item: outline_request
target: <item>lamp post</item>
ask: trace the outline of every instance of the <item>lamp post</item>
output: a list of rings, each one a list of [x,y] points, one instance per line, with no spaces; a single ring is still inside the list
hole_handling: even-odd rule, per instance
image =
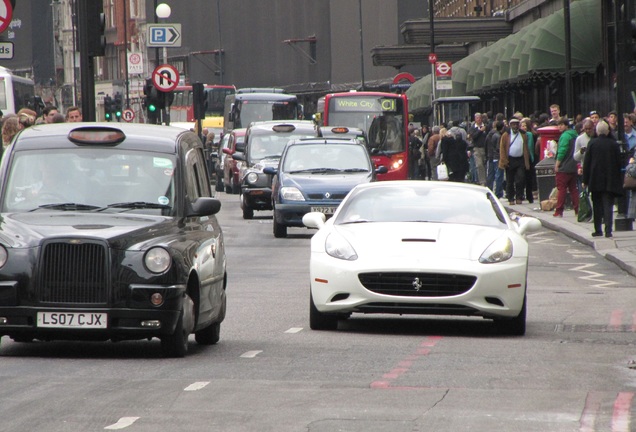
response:
[[[171,13],[171,7],[165,3],[157,4],[157,0],[154,0],[155,4],[155,23],[158,23],[158,18],[165,19],[169,18]],[[164,106],[161,110],[161,119],[160,124],[164,123],[168,126],[170,122],[169,113],[169,109]],[[167,62],[167,49],[164,45],[163,50],[163,63],[166,64]],[[159,48],[157,48],[156,55],[156,67],[160,66],[159,65]]]
[[[362,2],[363,1],[359,0],[359,23],[360,45],[360,50],[361,72],[361,91],[365,91],[364,65],[364,57],[363,52],[364,54],[363,39],[363,31],[362,8]]]

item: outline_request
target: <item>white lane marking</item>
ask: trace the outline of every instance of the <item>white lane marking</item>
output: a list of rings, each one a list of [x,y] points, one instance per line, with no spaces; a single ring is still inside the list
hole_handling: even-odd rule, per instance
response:
[[[253,358],[257,356],[259,354],[263,352],[262,350],[252,350],[254,351],[250,351],[246,352],[239,357],[243,358]]]
[[[596,264],[590,263],[588,264],[583,264],[577,267],[570,269],[570,271],[577,271],[589,274],[586,276],[580,276],[579,279],[591,281],[600,283],[590,286],[598,288],[605,287],[618,284],[616,283],[618,282],[610,281],[601,278],[606,275],[604,274],[584,269],[596,266]]]
[[[137,420],[141,417],[123,417],[119,419],[117,423],[108,426],[103,429],[110,430],[118,430],[123,429],[131,425]]]
[[[209,382],[196,382],[191,384],[184,389],[184,391],[195,391],[199,390],[203,388],[209,384]]]
[[[291,333],[289,334],[297,333],[303,330],[303,328],[301,327],[293,327],[285,331],[285,333]]]

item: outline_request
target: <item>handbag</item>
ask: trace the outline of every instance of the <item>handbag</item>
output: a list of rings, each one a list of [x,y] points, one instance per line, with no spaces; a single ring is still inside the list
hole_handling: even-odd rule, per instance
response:
[[[592,218],[593,213],[591,201],[589,196],[589,192],[587,188],[583,188],[579,195],[579,206],[577,220],[579,222],[589,222]]]
[[[632,176],[627,173],[625,173],[624,177],[623,188],[629,190],[636,190],[636,178]]]
[[[449,180],[448,170],[447,169],[446,165],[442,161],[437,167],[437,174],[438,180],[443,180],[441,181]]]

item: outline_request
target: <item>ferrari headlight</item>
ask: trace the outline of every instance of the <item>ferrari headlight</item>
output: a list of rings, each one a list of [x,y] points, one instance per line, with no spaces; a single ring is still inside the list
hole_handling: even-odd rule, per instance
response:
[[[282,198],[286,200],[295,201],[303,201],[305,200],[302,194],[298,188],[294,187],[282,187],[280,193]]]
[[[511,258],[513,254],[513,248],[512,241],[507,237],[503,237],[496,240],[487,247],[480,257],[479,260],[480,263],[497,263],[505,261]]]
[[[144,263],[146,267],[150,272],[155,273],[162,273],[169,269],[171,264],[171,257],[168,251],[163,248],[159,247],[154,247],[146,252],[144,259]]]
[[[246,177],[246,181],[251,184],[253,184],[257,182],[258,180],[258,174],[254,172],[249,172]]]
[[[355,251],[349,242],[345,238],[340,235],[335,233],[331,233],[327,238],[325,242],[325,250],[327,254],[335,258],[340,259],[352,261],[356,260],[358,257]]]
[[[8,257],[8,253],[5,247],[1,245],[0,246],[0,268],[1,268],[6,264]]]

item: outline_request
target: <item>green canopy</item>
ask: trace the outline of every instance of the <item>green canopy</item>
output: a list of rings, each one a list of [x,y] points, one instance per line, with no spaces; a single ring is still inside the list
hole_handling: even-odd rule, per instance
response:
[[[471,54],[453,65],[453,89],[436,92],[436,97],[447,96],[476,95],[481,91],[488,89],[495,89],[508,83],[515,83],[546,74],[563,74],[565,70],[565,38],[563,9],[524,27],[519,31]],[[571,71],[581,73],[595,71],[598,65],[602,63],[601,0],[573,0],[570,7]],[[411,111],[431,106],[431,77],[428,75],[415,83],[406,93],[409,98]]]

